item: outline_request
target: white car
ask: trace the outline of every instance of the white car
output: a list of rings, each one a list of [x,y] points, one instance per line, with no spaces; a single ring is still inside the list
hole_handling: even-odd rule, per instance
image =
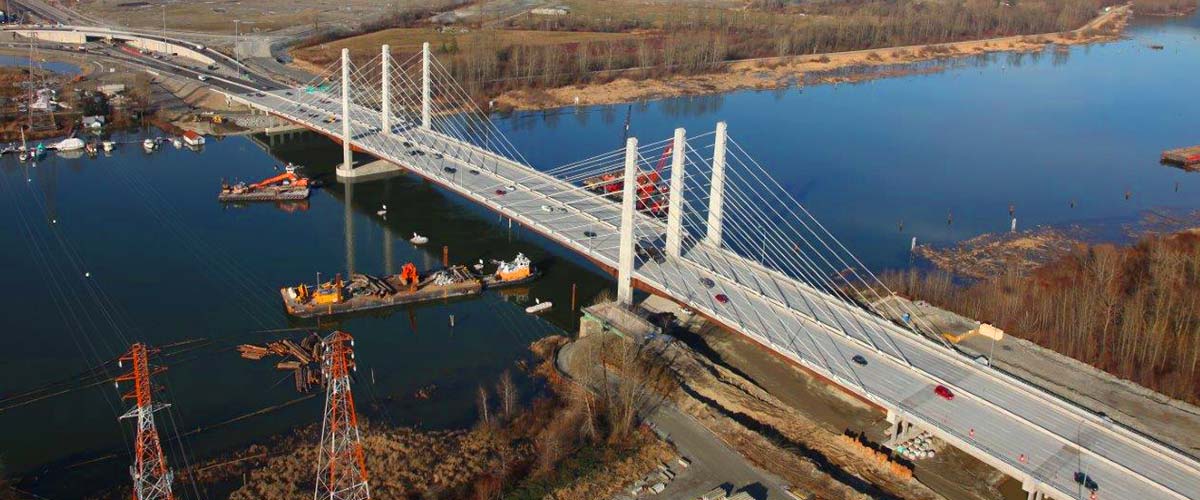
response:
[[[207,81],[208,79],[207,75],[201,74],[196,77],[201,81]]]

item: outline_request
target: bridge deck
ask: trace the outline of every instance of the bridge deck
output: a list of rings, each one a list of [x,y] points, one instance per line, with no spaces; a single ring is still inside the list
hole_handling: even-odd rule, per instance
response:
[[[1196,462],[994,370],[983,368],[894,324],[726,250],[691,243],[680,258],[639,262],[634,273],[638,280],[711,317],[896,413],[1020,480],[1028,474],[1047,493],[1059,498],[1088,498],[1072,477],[1083,470],[1100,484],[1100,499],[1193,498],[1200,494],[1200,469]],[[564,181],[448,137],[401,121],[388,135],[378,129],[379,111],[352,105],[353,145],[406,168],[534,229],[570,249],[615,269],[618,258],[620,204],[570,186]],[[341,123],[324,121],[326,117],[341,115],[340,102],[332,99],[300,105],[301,90],[292,90],[236,98],[331,136],[341,136]],[[957,396],[950,402],[937,397],[932,390],[939,383],[952,387]],[[639,226],[659,233],[662,223],[639,214]],[[849,361],[855,353],[869,360],[863,367]],[[703,276],[717,283],[709,290],[700,283]],[[713,296],[723,292],[730,300],[722,305]]]

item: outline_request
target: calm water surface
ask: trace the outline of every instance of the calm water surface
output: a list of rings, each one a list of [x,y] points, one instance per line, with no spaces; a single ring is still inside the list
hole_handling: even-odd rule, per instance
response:
[[[341,152],[322,137],[274,143],[262,138],[213,140],[199,153],[167,147],[149,156],[132,143],[101,159],[48,157],[35,167],[0,158],[0,240],[7,312],[0,320],[0,456],[11,474],[42,477],[25,484],[48,496],[69,497],[125,478],[130,425],[115,421],[126,405],[109,384],[89,387],[13,408],[11,396],[59,381],[81,380],[80,373],[123,352],[132,339],[172,347],[165,350],[162,398],[175,406],[159,417],[166,436],[196,431],[183,439],[188,461],[319,420],[322,396],[299,400],[288,373],[274,370],[271,362],[241,360],[232,346],[299,333],[262,331],[312,326],[288,320],[278,304],[278,287],[340,271],[382,273],[412,261],[422,268],[436,265],[445,244],[456,262],[508,257],[521,250],[547,267],[547,276],[526,289],[345,319],[334,325],[357,336],[359,406],[369,418],[432,428],[459,427],[474,421],[473,392],[526,357],[531,340],[577,326],[568,305],[573,283],[583,305],[611,284],[607,277],[578,258],[410,175],[346,188],[332,181],[303,207],[225,207],[214,200],[220,178],[258,180],[284,160],[307,165],[311,174],[328,177]],[[1008,227],[1008,206],[1014,204],[1021,225],[1118,223],[1133,220],[1146,210],[1200,208],[1200,177],[1157,164],[1162,149],[1200,143],[1200,103],[1193,86],[1200,73],[1200,19],[1137,21],[1124,41],[1030,56],[1002,55],[956,63],[945,72],[857,84],[664,100],[632,105],[632,132],[645,142],[667,137],[676,125],[698,134],[726,119],[732,135],[868,265],[876,270],[906,265],[909,238],[944,244]],[[620,147],[625,105],[506,115],[498,123],[531,162],[545,169]],[[531,298],[553,299],[557,308],[542,320],[521,310]],[[424,249],[406,243],[414,230],[432,239]],[[251,412],[294,402],[276,411],[226,423]],[[171,439],[172,463],[183,463],[179,441]],[[413,392],[433,385],[433,399],[417,400]],[[137,131],[117,137],[136,144],[145,134]],[[375,213],[386,202],[386,219]]]

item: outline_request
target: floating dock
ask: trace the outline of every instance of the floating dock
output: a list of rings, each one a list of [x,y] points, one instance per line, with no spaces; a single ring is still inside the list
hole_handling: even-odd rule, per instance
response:
[[[1200,145],[1169,150],[1162,152],[1161,161],[1185,166],[1190,166],[1200,164]]]
[[[331,282],[323,283],[311,288],[304,285],[283,288],[280,292],[288,314],[301,318],[311,318],[384,308],[442,299],[478,295],[483,291],[483,281],[462,266],[455,266],[432,273],[422,280],[416,281],[407,272],[381,277],[355,273],[349,282],[342,282],[340,277]]]
[[[233,190],[222,190],[218,196],[218,201],[225,202],[264,201],[295,201],[307,199],[310,195],[310,189],[306,187],[299,188],[289,187],[277,187],[274,186],[251,191],[237,192]]]
[[[363,274],[353,274],[347,283],[338,275],[334,280],[310,286],[304,284],[280,289],[285,308],[290,315],[302,318],[318,317],[398,306],[408,304],[481,294],[483,290],[526,284],[539,278],[542,274],[525,255],[519,253],[512,261],[493,261],[497,267],[494,273],[486,274],[473,272],[463,265],[451,266],[425,274],[419,273],[411,262],[405,264],[400,273],[381,277]],[[476,269],[481,272],[483,264],[481,260]]]

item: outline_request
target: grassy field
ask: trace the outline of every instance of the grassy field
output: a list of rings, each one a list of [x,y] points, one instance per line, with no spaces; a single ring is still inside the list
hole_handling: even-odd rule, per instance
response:
[[[319,24],[323,26],[355,26],[363,20],[374,19],[420,4],[421,0],[392,0],[385,2],[369,0],[341,0],[334,2],[319,0],[212,0],[201,2],[183,2],[164,0],[81,0],[75,9],[82,13],[134,28],[154,29],[163,28],[163,4],[165,9],[167,29],[225,34],[234,34],[234,18],[243,21],[242,29],[248,32],[268,32],[294,27],[309,27]]]
[[[517,30],[493,30],[446,33],[424,28],[395,28],[302,48],[292,52],[295,57],[317,65],[324,66],[336,60],[342,48],[349,48],[353,59],[357,60],[370,59],[379,53],[381,44],[389,44],[394,58],[402,59],[421,50],[422,42],[431,42],[432,50],[442,57],[448,53],[453,60],[454,54],[468,52],[477,47],[487,47],[497,50],[507,50],[517,46],[526,47],[565,46],[587,43],[603,43],[635,39],[642,35],[629,33]]]

